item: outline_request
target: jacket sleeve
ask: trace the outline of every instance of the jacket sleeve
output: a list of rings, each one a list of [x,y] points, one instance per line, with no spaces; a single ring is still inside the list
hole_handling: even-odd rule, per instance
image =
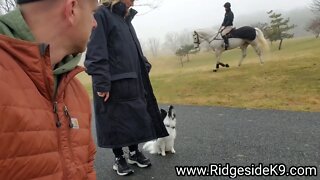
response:
[[[150,73],[152,66],[149,62],[145,56],[143,56],[143,59],[148,73]]]
[[[109,55],[107,42],[108,38],[106,24],[106,19],[104,13],[101,11],[104,9],[100,9],[100,11],[97,11],[94,16],[97,22],[97,26],[92,32],[90,40],[88,44],[87,50],[86,57],[84,64],[87,73],[92,76],[92,80],[94,92],[109,92],[111,88],[111,78],[108,59]]]
[[[227,19],[227,14],[225,13],[224,19],[221,25],[221,26],[225,26]]]

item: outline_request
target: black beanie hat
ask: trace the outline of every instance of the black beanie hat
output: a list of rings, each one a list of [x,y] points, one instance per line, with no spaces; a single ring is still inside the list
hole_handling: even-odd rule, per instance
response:
[[[36,1],[41,1],[39,0],[16,0],[17,4],[22,4]]]

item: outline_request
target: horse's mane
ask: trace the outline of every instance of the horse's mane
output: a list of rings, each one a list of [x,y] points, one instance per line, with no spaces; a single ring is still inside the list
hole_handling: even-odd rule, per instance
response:
[[[213,29],[211,28],[204,28],[200,29],[196,29],[195,32],[197,32],[200,36],[205,37],[211,37],[216,36],[218,32],[213,31]]]

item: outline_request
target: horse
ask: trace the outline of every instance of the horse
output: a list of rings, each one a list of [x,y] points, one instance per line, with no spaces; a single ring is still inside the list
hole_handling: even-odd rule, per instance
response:
[[[269,47],[267,40],[264,37],[263,32],[259,28],[247,26],[245,26],[238,29],[234,29],[230,32],[231,36],[229,39],[229,45],[228,50],[233,49],[239,47],[242,51],[242,55],[240,60],[237,66],[241,66],[243,60],[247,54],[247,49],[248,45],[252,46],[259,57],[261,65],[264,63],[262,56],[263,51],[268,49]],[[194,48],[200,50],[200,44],[205,41],[209,43],[210,48],[215,52],[216,58],[216,65],[212,72],[217,72],[219,65],[225,67],[229,67],[229,64],[224,64],[220,62],[221,55],[225,50],[226,52],[224,42],[221,36],[221,33],[214,33],[213,31],[207,30],[201,29],[203,30],[196,30],[193,32]]]

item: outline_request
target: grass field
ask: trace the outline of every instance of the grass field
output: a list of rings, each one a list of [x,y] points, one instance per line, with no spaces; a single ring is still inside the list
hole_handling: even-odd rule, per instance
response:
[[[268,53],[264,56],[265,62],[264,66],[259,64],[258,56],[249,48],[248,55],[241,67],[236,67],[242,51],[238,49],[224,53],[222,57],[222,62],[227,63],[232,66],[229,68],[220,68],[217,73],[213,73],[212,69],[215,62],[215,57],[212,52],[196,54],[191,56],[191,60],[182,67],[177,57],[173,56],[160,57],[149,59],[153,66],[151,74],[151,78],[155,94],[160,103],[171,104],[212,105],[216,106],[239,107],[290,110],[297,111],[320,111],[320,40],[312,38],[295,39],[285,40],[281,51],[276,50],[277,44],[273,45]],[[91,94],[91,83],[88,77],[84,73],[78,76]]]

